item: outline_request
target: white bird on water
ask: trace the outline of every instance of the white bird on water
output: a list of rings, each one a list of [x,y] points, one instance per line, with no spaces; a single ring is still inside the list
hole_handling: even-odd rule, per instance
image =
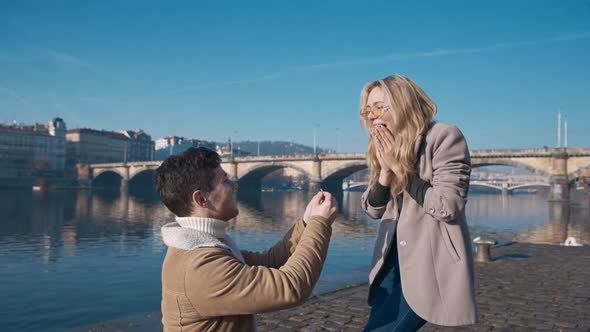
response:
[[[564,245],[567,246],[582,246],[582,244],[577,242],[576,238],[574,237],[569,237],[565,240]]]

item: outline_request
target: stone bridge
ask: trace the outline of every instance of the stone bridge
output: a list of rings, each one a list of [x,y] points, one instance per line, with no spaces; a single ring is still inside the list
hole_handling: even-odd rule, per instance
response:
[[[590,148],[537,148],[535,149],[504,149],[476,150],[470,151],[472,160],[472,166],[476,167],[496,165],[512,166],[528,170],[538,175],[544,176],[550,187],[550,200],[569,200],[569,189],[571,182],[575,180],[586,169],[590,169]]]
[[[499,181],[473,180],[470,183],[470,188],[477,186],[491,188],[501,191],[502,195],[508,194],[513,191],[519,189],[530,187],[551,187],[550,183],[547,181],[525,182]]]
[[[329,191],[338,192],[342,190],[342,180],[352,174],[367,167],[365,153],[345,153],[343,154],[322,154],[238,157],[231,159],[223,159],[221,167],[243,188],[260,189],[260,180],[273,171],[282,168],[291,168],[298,171],[310,180],[310,190],[317,190],[321,187]],[[512,166],[522,168],[544,177],[551,188],[551,200],[567,200],[570,182],[574,180],[584,168],[590,168],[590,148],[545,148],[543,149],[514,149],[474,150],[470,151],[473,167],[496,165]],[[161,161],[96,164],[81,164],[77,165],[79,180],[83,183],[90,185],[97,179],[106,174],[116,174],[121,180],[121,188],[126,189],[129,182],[139,175],[152,172],[160,165]]]

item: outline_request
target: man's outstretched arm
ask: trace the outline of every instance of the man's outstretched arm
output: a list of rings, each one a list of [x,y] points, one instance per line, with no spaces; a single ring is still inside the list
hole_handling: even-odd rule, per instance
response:
[[[279,240],[274,246],[263,252],[253,252],[245,250],[241,251],[247,265],[256,266],[262,266],[278,268],[285,264],[288,259],[293,253],[300,240],[306,225],[303,219],[299,219],[284,236],[283,239]]]
[[[310,295],[320,275],[327,253],[331,232],[331,220],[315,215],[305,229],[301,239],[294,252],[284,265],[278,269],[244,264],[221,248],[195,249],[203,250],[203,254],[196,257],[192,264],[187,269],[185,274],[186,294],[189,300],[200,315],[206,317],[253,314],[289,308],[303,303]]]

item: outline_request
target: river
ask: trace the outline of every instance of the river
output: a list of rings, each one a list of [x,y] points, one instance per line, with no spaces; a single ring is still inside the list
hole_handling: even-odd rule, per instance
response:
[[[161,239],[160,226],[173,220],[173,216],[159,201],[156,194],[123,194],[117,191],[63,190],[41,191],[0,190],[0,292],[3,300],[0,306],[0,331],[22,330],[47,331],[84,325],[140,313],[159,310],[161,295],[160,272],[166,248]],[[548,202],[545,194],[508,195],[471,194],[466,209],[472,238],[483,235],[498,240],[561,244],[569,238],[586,245],[590,243],[590,200],[587,193],[573,192],[570,204]],[[340,200],[340,213],[336,221],[326,264],[315,292],[322,292],[366,280],[377,224],[365,215],[359,206],[361,192],[345,192]],[[240,214],[231,224],[230,233],[243,249],[262,250],[276,242],[293,224],[303,211],[310,194],[305,192],[264,192],[257,195],[238,199]]]

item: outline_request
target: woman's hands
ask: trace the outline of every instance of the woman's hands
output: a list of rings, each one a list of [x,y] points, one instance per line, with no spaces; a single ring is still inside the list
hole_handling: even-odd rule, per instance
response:
[[[378,180],[381,185],[385,186],[389,186],[394,176],[392,170],[395,164],[395,161],[393,157],[393,150],[394,140],[393,135],[387,127],[378,125],[379,126],[374,127],[371,134],[373,137],[373,143],[376,149],[377,158],[381,169]]]

